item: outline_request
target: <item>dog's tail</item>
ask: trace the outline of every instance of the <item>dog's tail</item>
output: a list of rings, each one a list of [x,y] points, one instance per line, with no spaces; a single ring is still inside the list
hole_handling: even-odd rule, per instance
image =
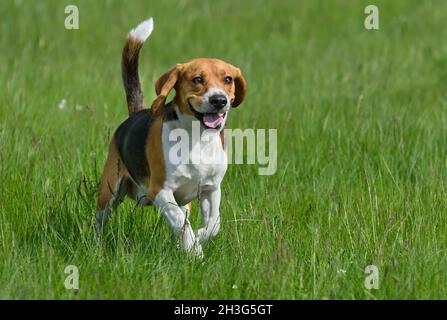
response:
[[[153,19],[149,18],[141,23],[129,32],[122,54],[121,68],[123,83],[125,88],[128,107],[129,116],[135,112],[144,108],[145,105],[139,79],[138,70],[138,60],[141,47],[153,31]]]

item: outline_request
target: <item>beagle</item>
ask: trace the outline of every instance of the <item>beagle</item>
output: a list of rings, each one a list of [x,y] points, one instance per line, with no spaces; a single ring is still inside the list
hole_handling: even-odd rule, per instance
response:
[[[227,157],[224,147],[223,129],[230,109],[241,104],[246,93],[247,84],[239,69],[219,59],[198,58],[182,64],[177,64],[171,68],[156,81],[155,88],[157,96],[150,108],[146,110],[138,74],[138,60],[140,49],[153,30],[153,21],[151,17],[129,32],[122,54],[122,77],[126,93],[129,116],[116,130],[110,143],[108,157],[105,164],[98,198],[96,216],[96,235],[100,236],[111,212],[123,199],[126,195],[143,205],[153,205],[159,209],[165,217],[184,250],[198,256],[202,256],[202,245],[217,234],[220,228],[220,217],[221,183],[227,168]],[[177,129],[181,129],[188,133],[190,158],[206,147],[219,151],[205,155],[212,158],[199,162],[189,161],[178,164],[170,159],[170,152],[176,142],[171,140],[170,133]],[[191,202],[195,198],[199,199],[204,225],[195,232],[191,228],[189,217]],[[194,138],[192,134],[194,123],[200,127],[201,132],[207,131],[208,139],[204,142]],[[175,89],[175,96],[171,102],[165,103],[171,89]]]

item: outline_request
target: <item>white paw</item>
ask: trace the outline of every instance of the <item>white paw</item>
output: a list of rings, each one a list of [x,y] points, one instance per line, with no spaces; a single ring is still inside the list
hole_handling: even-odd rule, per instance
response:
[[[195,256],[200,259],[203,259],[204,258],[203,249],[202,251],[202,246],[197,242],[194,246],[193,252],[194,256]]]
[[[202,246],[198,238],[197,238],[191,230],[191,234],[183,234],[180,238],[178,242],[178,246],[183,248],[184,251],[188,254],[197,257],[201,259],[204,255],[203,254]]]
[[[190,255],[198,258],[201,259],[204,257],[203,250],[201,245],[197,238],[196,238],[194,243],[193,245],[188,247],[184,247],[185,252]]]

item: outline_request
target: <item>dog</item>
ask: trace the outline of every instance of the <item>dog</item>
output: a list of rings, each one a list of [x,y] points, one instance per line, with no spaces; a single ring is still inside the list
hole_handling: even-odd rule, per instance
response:
[[[100,237],[111,212],[127,195],[141,205],[153,205],[161,211],[178,239],[178,244],[187,252],[199,256],[203,256],[202,246],[211,238],[216,236],[220,228],[220,219],[221,183],[227,169],[227,159],[223,131],[230,109],[239,106],[244,99],[247,89],[247,84],[239,68],[218,59],[206,58],[193,59],[185,63],[175,65],[158,78],[155,84],[156,97],[150,109],[146,108],[140,84],[138,70],[138,62],[140,50],[153,31],[153,18],[142,22],[128,34],[122,54],[121,68],[123,81],[126,94],[129,116],[116,130],[109,145],[109,150],[102,177],[96,211],[96,235]],[[218,151],[204,155],[212,158],[198,163],[191,161],[179,164],[170,160],[170,152],[176,143],[170,139],[170,133],[181,128],[191,138],[194,125],[200,123],[200,132],[207,132],[209,138],[205,142],[192,138],[189,147],[189,160],[205,147]],[[191,202],[195,197],[199,199],[204,225],[194,233],[189,220]],[[166,103],[167,98],[172,89],[176,90],[172,102]]]

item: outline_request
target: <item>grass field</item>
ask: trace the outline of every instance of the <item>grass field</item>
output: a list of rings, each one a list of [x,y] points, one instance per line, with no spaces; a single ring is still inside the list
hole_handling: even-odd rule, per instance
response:
[[[64,1],[22,1],[0,1],[0,298],[127,299],[231,299],[374,299],[447,298],[447,46],[446,37],[447,1],[330,1],[70,1],[79,7],[80,30],[65,30]],[[173,64],[200,56],[218,57],[241,67],[250,88],[244,104],[230,114],[229,128],[270,128],[278,130],[278,170],[273,176],[258,176],[257,165],[231,165],[223,182],[222,229],[218,237],[205,247],[205,258],[202,262],[189,258],[174,247],[168,225],[154,208],[139,208],[127,199],[110,220],[105,243],[98,244],[92,234],[98,185],[112,131],[128,116],[120,74],[120,55],[126,33],[149,15],[155,18],[155,31],[141,53],[140,74],[147,102],[154,98],[153,81]],[[368,31],[364,28],[364,7],[373,2],[380,9],[380,30]],[[380,289],[367,290],[364,285],[365,267],[372,264],[379,268]],[[66,265],[77,265],[80,277],[78,291],[64,289]],[[195,228],[201,222],[195,201],[192,217]],[[64,98],[65,108],[58,108]]]

